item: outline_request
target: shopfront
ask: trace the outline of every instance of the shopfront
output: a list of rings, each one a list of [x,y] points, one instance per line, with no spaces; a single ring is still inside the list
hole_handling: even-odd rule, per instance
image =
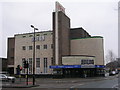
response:
[[[51,69],[54,69],[52,70],[58,74],[61,74],[62,76],[67,78],[82,77],[82,78],[85,77],[91,77],[104,76],[104,70],[105,66],[103,65],[93,65],[88,67],[88,64],[85,68],[85,65],[84,67],[81,65],[60,65],[56,66],[50,66]]]

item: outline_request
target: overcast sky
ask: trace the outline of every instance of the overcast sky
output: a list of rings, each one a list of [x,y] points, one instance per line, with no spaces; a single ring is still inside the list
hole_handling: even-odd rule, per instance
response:
[[[83,27],[90,35],[95,36],[103,36],[104,38],[104,50],[105,55],[107,54],[108,50],[112,50],[116,55],[117,57],[118,51],[118,26],[118,2],[119,0],[76,0],[69,0],[64,1],[62,0],[58,0],[65,8],[66,15],[71,18],[71,28]],[[32,24],[38,28],[40,32],[41,31],[48,30],[52,30],[52,12],[54,11],[55,7],[55,0],[14,0],[4,0],[4,3],[2,0],[0,3],[0,42],[2,43],[0,46],[1,50],[0,51],[0,57],[7,57],[7,38],[9,37],[13,37],[15,33],[16,34],[27,33],[34,31],[33,30],[30,26]]]

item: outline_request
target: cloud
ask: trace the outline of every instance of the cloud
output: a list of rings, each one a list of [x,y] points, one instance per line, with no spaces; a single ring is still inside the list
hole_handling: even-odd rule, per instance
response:
[[[115,2],[103,2],[87,2],[82,1],[76,2],[77,1],[72,2],[68,2],[60,1],[62,5],[66,8],[66,13],[71,19],[71,27],[82,27],[88,31],[91,35],[103,35],[103,38],[104,36],[106,42],[105,43],[106,50],[113,48],[115,50],[113,50],[117,55],[117,46],[116,48],[114,44],[111,43],[117,43],[117,37],[115,37],[117,33],[117,21],[118,17],[117,16],[117,12],[113,9],[116,8],[117,8],[117,1]],[[7,48],[7,37],[12,36],[14,36],[14,34],[23,33],[32,32],[32,28],[29,26],[32,24],[37,27],[40,31],[45,30],[51,30],[52,28],[52,13],[54,9],[55,3],[54,5],[54,1],[50,0],[52,1],[42,2],[42,1],[38,3],[37,1],[21,2],[4,2],[1,4],[0,2],[0,7],[2,7],[2,11],[0,8],[1,13],[0,14],[0,19],[2,16],[2,26],[0,26],[2,29],[3,34],[1,35],[5,38],[2,38],[3,41],[6,41],[6,42],[3,42],[3,45],[6,46],[3,51],[3,56],[6,56],[7,52],[6,54]],[[111,1],[113,0],[109,0]]]

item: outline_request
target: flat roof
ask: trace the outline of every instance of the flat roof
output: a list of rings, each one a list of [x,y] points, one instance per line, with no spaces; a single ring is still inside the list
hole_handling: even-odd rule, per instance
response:
[[[96,38],[104,38],[101,36],[91,36],[93,37],[82,38],[70,39],[73,40],[84,39]]]
[[[66,56],[61,56],[64,57],[74,57],[72,56],[76,57],[74,56],[80,57],[78,56],[82,57],[80,56],[89,57],[94,57],[96,56],[84,55],[68,55]]]
[[[13,36],[24,35],[34,34],[34,32],[30,32],[32,33],[28,33],[16,34]],[[49,30],[49,31],[45,31],[35,32],[35,35],[36,34],[41,33],[45,33],[49,32],[47,33],[51,32],[53,32]]]

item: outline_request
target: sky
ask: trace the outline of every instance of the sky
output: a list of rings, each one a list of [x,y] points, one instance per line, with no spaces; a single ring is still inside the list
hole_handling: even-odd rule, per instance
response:
[[[95,36],[103,36],[104,38],[104,55],[106,56],[109,50],[112,50],[116,57],[118,56],[118,1],[120,0],[58,0],[58,2],[62,4],[65,8],[66,15],[71,19],[71,28],[76,28],[81,27],[85,29],[90,35]],[[16,34],[19,34],[33,32],[33,30],[30,26],[31,24],[38,28],[40,32],[41,31],[45,31],[52,30],[52,13],[55,9],[55,0],[1,0],[0,3],[0,43],[1,41],[0,48],[1,48],[0,53],[0,57],[2,57],[6,58],[7,56],[7,39],[8,37],[12,37]]]

